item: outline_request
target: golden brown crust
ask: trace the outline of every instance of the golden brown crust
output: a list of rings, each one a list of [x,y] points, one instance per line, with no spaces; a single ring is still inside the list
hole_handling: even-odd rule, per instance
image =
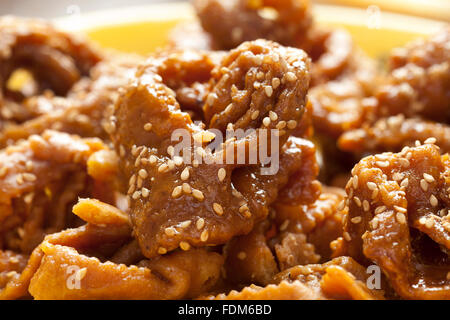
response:
[[[244,42],[259,39],[266,39],[279,42],[284,45],[293,45],[303,37],[305,32],[312,22],[308,1],[300,0],[265,0],[261,1],[237,0],[232,1],[220,0],[198,0],[193,2],[195,8],[203,28],[212,36],[213,40],[220,48],[227,49],[234,48]],[[216,21],[221,21],[220,25]]]
[[[171,135],[176,129],[182,129],[192,138],[189,144],[198,155],[199,151],[193,142],[212,134],[193,122],[189,114],[181,110],[172,90],[186,84],[203,81],[210,71],[211,60],[205,55],[193,60],[191,55],[176,55],[151,61],[138,72],[135,82],[128,87],[116,105],[113,139],[117,152],[123,156],[121,163],[131,203],[131,215],[137,237],[145,255],[149,257],[181,247],[200,246],[224,243],[236,235],[248,233],[255,222],[267,216],[269,204],[275,200],[278,190],[285,185],[290,174],[298,170],[300,152],[297,140],[291,139],[281,150],[279,172],[275,175],[262,175],[259,166],[246,166],[238,163],[238,146],[243,145],[246,151],[256,135],[229,141],[225,151],[211,153],[202,149],[202,163],[195,164],[194,155],[187,155],[187,160],[173,158],[169,151],[172,146]],[[280,147],[286,141],[289,131],[295,128],[302,114],[308,81],[308,65],[305,54],[301,50],[284,48],[274,43],[262,40],[245,44],[230,52],[212,72],[211,93],[222,96],[206,104],[204,108],[206,121],[210,123],[209,128],[221,128],[229,122],[234,123],[235,129],[263,128],[262,118],[273,119],[267,127],[271,129],[282,123],[286,126],[280,138]],[[245,69],[247,63],[255,64],[257,60],[267,69],[269,81],[283,70],[293,70],[292,64],[298,63],[293,79],[280,82],[276,89],[270,87],[272,100],[268,100],[268,94],[263,90],[254,94],[256,100],[253,104],[250,95],[255,89],[243,90],[233,98],[233,93],[247,77],[256,76],[253,68]],[[193,72],[177,72],[175,61],[187,69],[192,68]],[[227,156],[230,147],[235,151],[230,164],[220,164],[228,161]],[[224,108],[232,100],[236,102],[235,108]],[[259,116],[251,120],[251,114],[256,110],[260,111]],[[222,75],[223,69],[228,69],[231,74]],[[295,126],[287,125],[288,121],[295,122]],[[238,110],[237,105],[246,109]],[[243,116],[238,112],[246,112]],[[197,227],[198,219],[201,227]]]
[[[390,60],[390,73],[385,84],[378,89],[376,95],[379,105],[377,109],[379,115],[384,116],[393,115],[401,113],[408,117],[419,116],[440,122],[450,122],[450,49],[448,45],[450,41],[450,28],[447,27],[426,39],[413,41],[405,47],[393,50]]]
[[[345,252],[361,261],[368,259],[378,264],[389,279],[392,286],[401,297],[413,299],[448,299],[450,292],[448,280],[449,261],[447,252],[450,246],[450,230],[445,217],[448,213],[449,200],[448,169],[448,155],[440,156],[438,148],[432,144],[427,144],[412,148],[405,148],[398,154],[385,153],[365,158],[356,165],[352,172],[353,176],[349,181],[346,188],[348,197],[349,215],[344,228]],[[442,247],[441,253],[438,245]]]
[[[49,88],[53,93],[62,96],[66,95],[71,88],[82,76],[86,76],[94,65],[101,60],[100,54],[90,44],[78,37],[56,30],[49,23],[35,19],[28,19],[5,16],[0,19],[0,84],[1,88],[0,95],[1,110],[0,117],[21,122],[35,116],[36,110],[19,105],[31,93],[9,90],[7,81],[17,69],[23,68],[32,73],[36,89],[33,95],[38,94]]]
[[[441,148],[442,152],[450,152],[450,142],[448,138],[450,135],[450,126],[445,124],[425,120],[418,118],[405,118],[403,114],[380,119],[371,125],[366,125],[359,129],[351,130],[346,132],[339,137],[338,144],[341,149],[359,154],[366,152],[375,153],[382,152],[386,150],[394,151],[399,151],[406,146],[412,146],[418,141],[423,142],[431,138]]]

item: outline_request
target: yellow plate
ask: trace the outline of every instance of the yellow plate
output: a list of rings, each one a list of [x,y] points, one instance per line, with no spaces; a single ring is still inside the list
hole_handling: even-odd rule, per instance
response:
[[[83,14],[75,14],[67,17],[56,19],[55,23],[60,27],[67,30],[84,32],[92,39],[104,47],[130,52],[145,54],[165,45],[168,34],[177,23],[194,19],[195,15],[191,6],[187,3],[172,3],[170,4],[156,4],[144,6],[122,8]],[[358,45],[368,54],[373,57],[377,57],[388,52],[394,47],[401,46],[413,39],[434,32],[443,26],[444,22],[410,16],[380,11],[373,7],[364,10],[359,8],[342,7],[329,5],[316,4],[313,8],[315,20],[320,24],[343,27],[350,32]]]

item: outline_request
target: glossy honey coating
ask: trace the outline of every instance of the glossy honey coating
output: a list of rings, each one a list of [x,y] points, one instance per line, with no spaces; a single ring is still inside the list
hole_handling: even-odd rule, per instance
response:
[[[385,153],[365,158],[358,163],[352,171],[352,176],[346,187],[349,212],[344,228],[342,250],[359,261],[372,261],[379,265],[388,278],[395,291],[403,298],[416,299],[448,299],[450,292],[448,251],[450,244],[450,231],[448,221],[449,195],[448,163],[448,154],[441,156],[438,147],[431,143],[410,148],[406,146],[399,154]]]
[[[180,247],[186,251],[189,247],[224,243],[235,235],[247,233],[251,230],[255,221],[263,219],[267,216],[269,204],[275,200],[278,190],[286,183],[290,174],[299,168],[295,161],[299,153],[296,140],[287,143],[284,149],[271,151],[280,153],[280,169],[276,175],[261,176],[259,167],[245,167],[232,160],[231,164],[226,163],[226,152],[207,153],[202,146],[192,150],[203,157],[203,163],[196,163],[192,154],[186,154],[189,163],[185,164],[182,157],[175,158],[170,154],[174,147],[171,136],[176,129],[183,129],[192,139],[188,146],[193,148],[194,140],[209,136],[209,132],[193,122],[189,114],[182,110],[170,86],[176,90],[177,82],[201,82],[210,71],[212,86],[203,110],[210,128],[226,129],[222,126],[232,122],[234,128],[280,128],[280,145],[284,144],[290,131],[295,128],[302,114],[308,79],[306,55],[301,50],[287,49],[268,41],[257,41],[253,43],[245,43],[225,57],[212,71],[208,69],[211,59],[196,60],[195,55],[173,55],[184,68],[195,65],[195,72],[178,74],[170,72],[171,59],[149,61],[149,65],[138,71],[136,81],[129,86],[116,105],[113,140],[117,150],[124,158],[122,165],[128,185],[128,194],[131,204],[131,216],[140,245],[146,256],[151,257]],[[298,68],[292,79],[279,80],[278,88],[266,85],[271,91],[254,89],[252,83],[259,67],[268,69],[270,79],[276,75],[280,67],[291,69],[298,62]],[[224,150],[235,149],[234,158],[238,156],[238,144],[250,145],[252,137],[230,141]],[[245,82],[252,87],[236,92]],[[230,107],[225,108],[224,103],[230,102]],[[184,74],[194,79],[184,79]],[[255,112],[259,113],[258,117],[251,116]],[[230,73],[221,74],[228,68]],[[183,60],[183,56],[194,60]]]
[[[50,23],[36,19],[19,19],[12,16],[5,16],[0,18],[0,63],[1,85],[0,99],[2,120],[7,120],[19,122],[29,119],[40,112],[21,103],[26,99],[39,94],[48,89],[60,96],[65,96],[74,84],[82,77],[88,75],[91,68],[102,59],[99,51],[79,37],[57,30]],[[32,74],[34,82],[21,90],[12,90],[8,85],[9,78],[18,69],[26,69]]]

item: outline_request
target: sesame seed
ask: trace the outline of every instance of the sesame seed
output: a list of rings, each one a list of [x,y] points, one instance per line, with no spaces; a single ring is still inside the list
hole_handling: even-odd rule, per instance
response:
[[[136,183],[137,188],[141,188],[143,184],[143,179],[139,176],[137,179],[137,185]]]
[[[189,194],[192,192],[191,186],[187,183],[183,183],[182,185],[182,189],[184,193]]]
[[[232,189],[232,194],[233,196],[238,198],[242,198],[242,194],[237,190],[236,189]]]
[[[146,131],[150,131],[152,128],[152,124],[150,123],[146,123],[144,126],[144,130]]]
[[[133,156],[137,156],[138,154],[138,150],[136,145],[133,145],[131,151],[131,152]]]
[[[253,120],[257,119],[257,118],[259,115],[259,111],[258,110],[254,111],[251,115],[251,119]]]
[[[215,213],[219,215],[223,215],[223,207],[218,203],[213,203],[213,209]]]
[[[273,88],[270,86],[265,86],[264,88],[265,94],[266,92],[267,97],[271,97],[273,93]]]
[[[356,216],[358,217],[354,217],[350,219],[351,222],[355,224],[357,224],[361,222],[362,221],[362,217],[360,216]]]
[[[165,231],[164,229],[166,235],[172,237],[170,236],[174,236],[176,232],[176,230],[172,227],[167,227],[166,229],[165,227]]]
[[[425,226],[428,228],[432,228],[434,224],[434,220],[431,218],[427,219],[426,218]]]
[[[401,212],[397,212],[396,214],[396,218],[397,220],[400,224],[404,224],[406,223],[406,219],[405,215]]]
[[[175,156],[174,155],[173,160],[176,166],[179,166],[183,164],[183,158],[179,156]]]
[[[16,181],[18,185],[23,184],[24,180],[23,182],[23,178],[22,174],[18,174],[16,177]]]
[[[285,75],[286,79],[290,82],[296,81],[297,79],[296,75],[292,72],[287,72]]]
[[[119,155],[122,157],[124,157],[126,153],[126,151],[123,145],[120,145],[119,150]]]
[[[289,120],[287,123],[288,130],[289,129],[293,129],[297,127],[297,121],[293,120]]]
[[[344,239],[347,241],[351,241],[351,237],[349,233],[348,233],[346,230],[343,234]]]
[[[158,250],[158,254],[161,254],[162,255],[167,253],[167,249],[163,247],[159,247]]]
[[[189,167],[187,167],[182,171],[181,175],[181,179],[184,181],[187,181],[185,180],[189,179],[190,174],[189,171]]]
[[[127,194],[132,194],[135,190],[136,189],[134,184],[130,186],[127,192]]]
[[[203,191],[201,191],[197,189],[193,189],[192,192],[193,197],[200,201],[203,201],[204,200],[204,196],[202,192]]]
[[[0,169],[0,178],[4,178],[2,177],[6,176],[8,169],[8,167],[4,166]]]
[[[185,251],[189,250],[190,248],[190,244],[184,241],[181,241],[179,245],[182,250]]]
[[[180,223],[180,227],[184,229],[190,226],[192,222],[191,220],[188,220],[184,221]]]
[[[248,206],[245,204],[241,206],[240,205],[239,212],[242,213],[249,210]]]
[[[169,159],[168,161],[167,159],[167,165],[169,170],[173,170],[175,166],[175,162],[173,160]]]
[[[243,260],[247,257],[246,253],[244,251],[240,251],[237,256],[239,258],[237,259]]]
[[[141,191],[142,196],[145,198],[149,196],[149,189],[146,188],[142,188]]]
[[[139,191],[135,191],[132,196],[133,199],[136,200],[141,196],[141,192]]]
[[[373,182],[367,182],[367,185],[368,189],[373,191],[373,190],[377,189],[377,185]]]
[[[398,181],[402,180],[404,177],[405,176],[401,173],[395,172],[392,176],[393,180]]]
[[[368,201],[366,200],[364,200],[362,204],[363,204],[363,207],[364,211],[369,211],[370,209],[370,205]]]
[[[144,169],[140,169],[138,173],[139,176],[143,179],[144,179],[148,177],[148,174],[146,170]]]
[[[136,175],[134,174],[130,177],[129,182],[129,184],[130,186],[135,184],[136,182]]]
[[[155,164],[157,161],[157,159],[155,155],[151,155],[149,158],[150,165],[151,164]]]
[[[431,205],[434,207],[436,207],[438,204],[438,199],[433,195],[431,195],[429,200]]]
[[[218,171],[218,178],[221,183],[225,178],[226,176],[226,170],[224,168],[220,168]]]
[[[290,222],[290,221],[286,219],[285,221],[284,219],[284,221],[279,228],[280,231],[282,231],[286,230]]]
[[[33,169],[33,162],[30,160],[29,159],[26,163],[26,168],[29,172],[30,171]]]
[[[174,147],[172,146],[168,146],[167,148],[167,152],[172,158],[174,154]]]
[[[404,178],[406,179],[403,179],[400,185],[402,186],[400,187],[406,187],[404,188],[408,187],[409,183],[409,179],[408,178]]]
[[[204,227],[205,223],[204,219],[203,218],[199,218],[196,223],[196,226],[198,230],[202,229]]]
[[[419,219],[419,222],[421,225],[425,225],[427,221],[428,220],[424,217],[422,217]]]
[[[375,190],[373,190],[371,197],[371,199],[374,199],[378,196],[379,190],[377,187]]]
[[[354,176],[352,180],[353,188],[356,189],[357,189],[359,180],[358,181],[358,176]]]
[[[377,229],[379,221],[377,217],[374,217],[371,222],[370,224],[371,224],[372,229]]]
[[[269,117],[265,117],[262,122],[263,122],[263,125],[267,127],[270,125],[270,119]]]
[[[408,159],[404,158],[400,158],[399,161],[402,167],[406,168],[410,166],[410,163]]]
[[[422,190],[426,192],[428,189],[428,183],[423,179],[421,179],[420,182],[420,186],[422,189]]]
[[[395,205],[394,204],[394,209],[400,212],[405,213],[407,212],[407,209],[403,207]]]
[[[211,93],[207,95],[206,103],[211,106],[212,106],[217,98],[217,95],[215,93]]]
[[[341,211],[345,208],[345,200],[342,200],[339,204],[337,208],[340,212]]]
[[[360,199],[356,196],[354,197],[353,198],[353,199],[355,203],[358,207],[361,207],[362,204]]]
[[[201,240],[201,241],[205,242],[207,241],[209,236],[209,232],[206,230],[204,230],[201,234],[200,238]]]
[[[423,176],[425,180],[429,183],[431,183],[435,181],[434,177],[432,175],[425,173],[424,172]]]
[[[285,128],[286,126],[286,121],[280,121],[276,126],[276,128],[280,130]]]
[[[272,79],[272,85],[273,89],[277,89],[279,86],[281,82],[280,79],[275,77],[275,78]]]
[[[37,178],[36,175],[35,175],[31,173],[23,173],[22,175],[24,180],[27,181],[31,182],[36,181]]]
[[[274,112],[273,111],[269,111],[269,117],[271,121],[276,121],[278,119],[278,115]]]
[[[431,137],[427,139],[424,141],[424,144],[435,144],[437,140],[435,137]]]
[[[382,205],[384,206],[380,206],[376,208],[374,212],[375,214],[379,214],[386,210],[386,206]]]
[[[196,159],[195,158],[192,162],[193,167],[196,168],[199,166],[199,161]]]
[[[389,166],[389,162],[387,161],[376,161],[375,164],[380,167],[387,167]]]
[[[180,196],[182,192],[182,186],[177,186],[173,189],[172,194],[172,198],[176,198]]]

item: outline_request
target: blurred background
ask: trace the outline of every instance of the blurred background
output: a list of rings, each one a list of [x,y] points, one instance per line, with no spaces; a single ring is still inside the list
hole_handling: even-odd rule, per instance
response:
[[[71,11],[76,5],[81,11],[80,13],[121,7],[142,5],[155,3],[179,2],[183,0],[0,0],[0,15],[11,14],[30,17],[53,18],[62,16],[73,13]]]
[[[11,14],[23,16],[49,18],[61,17],[68,14],[73,14],[74,7],[82,13],[106,9],[144,5],[152,3],[179,2],[184,0],[0,0],[0,15]],[[383,10],[394,12],[406,13],[418,16],[442,20],[450,22],[450,0],[309,0],[312,2],[355,6],[365,8],[371,5],[377,5]]]

